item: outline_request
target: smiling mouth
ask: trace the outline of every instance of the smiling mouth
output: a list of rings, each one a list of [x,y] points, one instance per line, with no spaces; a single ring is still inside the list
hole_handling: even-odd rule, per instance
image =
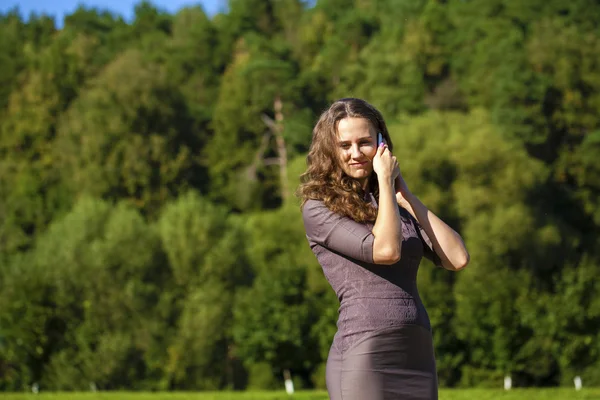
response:
[[[367,164],[367,161],[363,162],[357,163],[352,163],[349,165],[355,167],[365,165]]]

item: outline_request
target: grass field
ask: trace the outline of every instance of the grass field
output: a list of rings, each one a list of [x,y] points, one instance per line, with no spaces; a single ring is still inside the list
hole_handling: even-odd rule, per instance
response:
[[[121,392],[75,393],[48,393],[30,394],[0,393],[0,399],[5,400],[133,400],[329,400],[326,392],[306,391],[289,396],[284,392],[211,392],[147,393]],[[483,389],[470,389],[440,390],[439,400],[570,400],[600,400],[600,388],[585,388],[580,391],[562,388],[560,389],[514,389],[510,391]]]

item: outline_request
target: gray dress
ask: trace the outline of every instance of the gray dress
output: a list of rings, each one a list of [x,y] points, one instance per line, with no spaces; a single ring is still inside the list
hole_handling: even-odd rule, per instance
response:
[[[405,210],[401,208],[403,240],[400,261],[393,265],[378,265],[373,263],[373,224],[362,224],[332,212],[320,201],[308,200],[302,211],[308,241],[340,303],[337,330],[328,356],[326,372],[327,389],[332,400],[430,400],[437,399],[437,374],[429,318],[418,293],[416,282],[418,268],[423,255],[438,265],[442,265],[439,258],[432,249],[431,242],[416,220]]]

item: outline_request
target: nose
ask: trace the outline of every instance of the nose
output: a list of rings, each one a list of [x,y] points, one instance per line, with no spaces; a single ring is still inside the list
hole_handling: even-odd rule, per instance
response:
[[[351,155],[353,159],[358,159],[362,157],[362,153],[358,145],[353,145],[351,148]]]

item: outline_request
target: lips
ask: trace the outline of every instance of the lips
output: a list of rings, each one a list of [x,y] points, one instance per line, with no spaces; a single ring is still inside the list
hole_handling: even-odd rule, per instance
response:
[[[365,162],[357,163],[351,163],[350,166],[353,167],[358,167],[363,166],[367,164],[367,161],[363,161]]]

